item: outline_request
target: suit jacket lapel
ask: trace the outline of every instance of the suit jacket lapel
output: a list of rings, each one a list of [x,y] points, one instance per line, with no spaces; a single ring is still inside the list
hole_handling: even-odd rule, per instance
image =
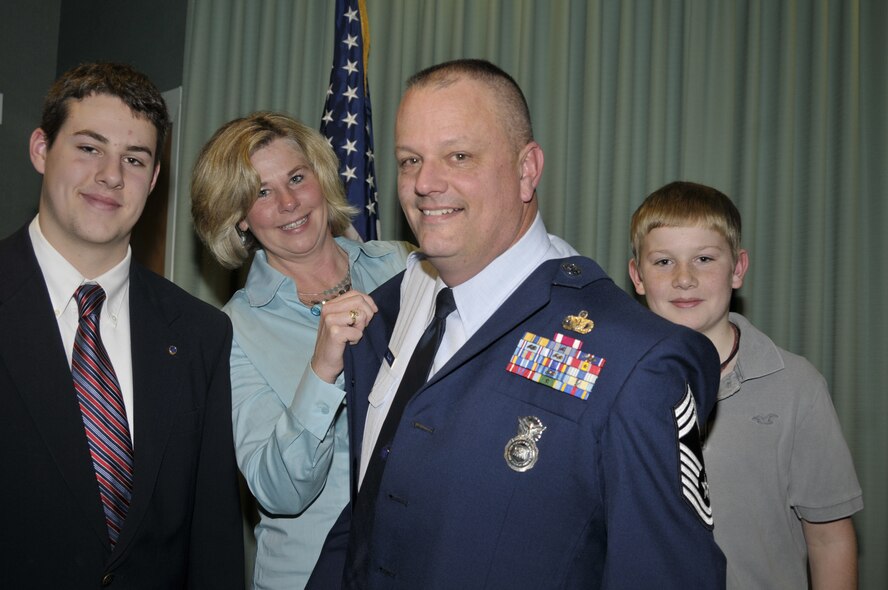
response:
[[[110,548],[106,526],[94,472],[85,437],[81,413],[77,402],[70,370],[43,276],[38,265],[25,228],[14,237],[13,256],[0,261],[0,276],[4,277],[4,285],[0,294],[0,333],[15,336],[0,339],[0,355],[15,385],[16,393],[26,401],[32,419],[51,453],[61,474],[99,539]]]
[[[344,359],[346,376],[350,376],[356,385],[346,384],[346,391],[352,393],[347,397],[350,444],[352,499],[357,495],[358,457],[360,457],[364,426],[369,404],[369,396],[380,367],[388,350],[389,343],[400,308],[400,286],[404,273],[402,272],[371,293],[378,305],[378,312],[365,329],[362,339],[355,345],[346,348]]]
[[[131,267],[129,296],[134,398],[134,473],[132,501],[114,555],[122,554],[147,512],[171,431],[176,404],[171,402],[178,395],[182,380],[180,364],[175,362],[170,347],[176,345],[178,339],[171,326],[178,312],[174,306],[165,306],[145,276],[147,271],[134,262]]]
[[[552,283],[558,283],[556,272],[561,260],[551,260],[538,267],[494,314],[417,393],[414,397],[421,395],[429,386],[439,381],[475,357],[483,350],[504,336],[549,302]],[[373,319],[365,331],[363,339],[346,358],[346,364],[350,363],[353,369],[351,374],[356,375],[366,371],[372,372],[372,377],[365,387],[358,387],[353,415],[355,420],[350,430],[352,445],[362,440],[369,393],[380,365],[388,349],[388,345],[400,308],[400,287],[403,272],[397,279],[386,284],[373,293],[380,312]],[[354,358],[366,361],[370,357],[374,363],[372,367],[368,364],[356,365]],[[586,277],[584,284],[595,277]]]
[[[541,264],[516,290],[485,323],[428,382],[417,394],[421,394],[428,386],[442,379],[478,355],[486,348],[495,343],[549,303],[553,286],[580,288],[596,280],[607,277],[604,271],[594,263],[590,265],[587,259],[584,265],[585,273],[574,275],[563,273],[564,269],[572,264],[569,259],[552,259]],[[508,359],[503,359],[504,369]],[[565,315],[572,310],[565,310]]]

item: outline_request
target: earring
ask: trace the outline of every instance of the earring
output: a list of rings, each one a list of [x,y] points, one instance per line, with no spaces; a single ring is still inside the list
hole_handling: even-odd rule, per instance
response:
[[[243,247],[247,248],[247,236],[245,231],[240,229],[239,227],[235,226],[235,229],[238,236]]]

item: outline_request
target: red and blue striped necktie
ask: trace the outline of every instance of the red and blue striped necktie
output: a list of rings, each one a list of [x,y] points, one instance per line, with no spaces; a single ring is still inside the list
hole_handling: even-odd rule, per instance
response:
[[[84,284],[75,292],[80,318],[72,355],[72,375],[95,472],[112,549],[116,543],[128,510],[132,491],[133,451],[122,393],[114,370],[100,336],[99,327],[100,310],[106,296],[102,287],[96,284]]]

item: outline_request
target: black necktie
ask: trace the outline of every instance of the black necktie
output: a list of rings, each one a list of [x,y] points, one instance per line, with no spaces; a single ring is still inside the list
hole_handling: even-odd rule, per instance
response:
[[[369,543],[372,532],[375,506],[387,458],[391,450],[391,444],[406,405],[416,392],[426,383],[445,330],[447,317],[456,307],[451,288],[443,288],[436,297],[434,317],[422,335],[411,357],[380,431],[357,497],[355,501],[346,569],[346,588],[361,587],[360,580],[365,580],[369,570]]]

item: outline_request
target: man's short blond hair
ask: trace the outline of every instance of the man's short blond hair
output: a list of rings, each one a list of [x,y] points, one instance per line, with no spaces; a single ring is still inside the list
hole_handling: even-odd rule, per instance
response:
[[[709,186],[685,181],[676,181],[668,184],[650,194],[635,211],[631,219],[630,236],[633,257],[638,264],[644,239],[651,230],[661,227],[701,227],[716,231],[725,237],[730,247],[733,261],[737,261],[741,247],[741,217],[738,209],[726,195]]]

